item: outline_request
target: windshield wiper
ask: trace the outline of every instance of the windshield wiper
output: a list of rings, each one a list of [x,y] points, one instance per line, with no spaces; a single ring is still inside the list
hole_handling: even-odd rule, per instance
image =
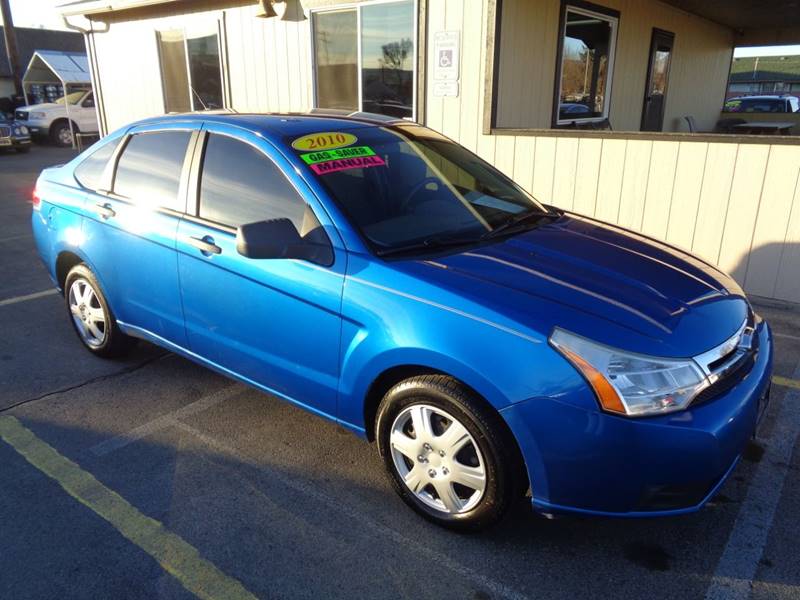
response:
[[[467,238],[461,237],[452,237],[432,236],[421,241],[399,246],[376,250],[377,256],[387,256],[422,250],[435,250],[450,247],[463,246],[479,242],[481,237],[471,237]]]
[[[561,217],[563,213],[556,210],[552,211],[548,211],[530,210],[516,215],[496,227],[490,231],[488,231],[481,236],[481,240],[491,239],[518,226],[522,225],[533,218],[540,219],[546,218],[557,219]]]

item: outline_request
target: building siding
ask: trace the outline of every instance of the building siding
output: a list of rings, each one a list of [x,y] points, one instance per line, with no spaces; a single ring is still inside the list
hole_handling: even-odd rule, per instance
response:
[[[438,31],[462,31],[460,94],[456,97],[435,97],[429,82],[425,96],[425,124],[453,138],[497,166],[540,200],[640,231],[694,252],[733,275],[750,293],[800,303],[800,146],[709,141],[627,138],[581,138],[549,132],[487,135],[483,132],[487,54],[492,33],[488,23],[489,4],[484,0],[430,0],[427,7],[428,40]],[[291,23],[253,18],[253,7],[224,10],[231,107],[241,111],[303,111],[312,108],[313,86],[311,67],[310,21]],[[95,35],[108,124],[111,130],[135,119],[164,113],[155,30],[184,25],[188,19],[221,18],[222,12],[112,25],[111,33]],[[651,26],[676,31],[676,52],[685,53],[691,27],[708,36],[707,41],[693,44],[700,54],[698,61],[725,62],[731,57],[726,31],[653,1],[653,20],[642,24],[637,34],[632,1],[616,3],[622,12],[620,36],[633,36],[618,50],[627,67],[615,69],[615,79],[631,70],[630,82],[615,83],[613,110],[630,111],[631,126],[638,126]],[[673,65],[671,91],[689,81],[700,106],[710,104],[702,95],[708,93],[716,120],[726,85],[727,65],[717,90],[701,81],[704,68],[692,76],[688,61],[683,66]],[[554,60],[529,53],[526,60],[536,63],[533,73],[550,71],[537,86],[521,80],[515,94],[532,93],[533,102],[552,102]],[[671,94],[667,112],[676,118],[684,112],[690,93]],[[558,13],[553,4],[542,3],[544,20]],[[625,109],[626,86],[637,93]],[[427,55],[427,73],[434,73],[433,52]],[[332,4],[328,1],[305,2],[306,8]]]
[[[645,233],[695,253],[733,275],[749,293],[800,303],[800,145],[739,144],[728,141],[665,141],[561,137],[548,135],[486,135],[482,133],[486,55],[489,45],[484,24],[480,44],[463,44],[462,64],[475,66],[473,75],[462,74],[460,96],[441,98],[428,94],[428,125],[473,148],[485,159],[497,166],[540,200]],[[447,0],[429,3],[429,37],[437,31],[456,29],[474,31],[488,20],[488,5],[481,0]],[[728,67],[716,98],[721,102]],[[719,116],[718,102],[714,104],[714,118]],[[676,83],[674,66],[670,86]],[[551,94],[553,79],[545,85]],[[649,29],[646,42],[645,55],[649,48]],[[690,19],[680,13],[674,19]],[[700,19],[698,28],[707,24]]]
[[[664,123],[664,131],[685,131],[684,115],[693,115],[702,129],[711,130],[716,123],[724,99],[732,54],[733,34],[731,30],[659,2],[636,0],[603,0],[595,3],[620,12],[618,37],[612,83],[609,119],[614,129],[639,131],[652,31],[656,27],[675,33],[675,37]],[[497,127],[520,129],[547,128],[551,125],[561,0],[503,0],[500,33],[500,71],[497,95]],[[448,11],[455,2],[443,0],[431,3],[432,15],[446,3]],[[471,13],[466,8],[470,3],[464,2],[465,21],[475,19],[481,13]]]

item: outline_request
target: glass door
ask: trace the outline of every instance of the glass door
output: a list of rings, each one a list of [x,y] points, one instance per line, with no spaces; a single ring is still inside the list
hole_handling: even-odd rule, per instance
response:
[[[651,43],[650,56],[645,93],[641,127],[641,131],[662,131],[665,111],[669,76],[675,34],[654,28]]]

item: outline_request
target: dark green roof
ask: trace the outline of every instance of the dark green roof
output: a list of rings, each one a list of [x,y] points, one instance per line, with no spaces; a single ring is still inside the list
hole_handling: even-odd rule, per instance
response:
[[[789,56],[745,57],[733,59],[730,78],[730,82],[800,82],[800,55],[793,55]]]

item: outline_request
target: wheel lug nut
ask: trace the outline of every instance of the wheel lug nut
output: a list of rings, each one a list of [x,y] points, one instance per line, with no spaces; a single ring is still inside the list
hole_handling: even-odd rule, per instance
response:
[[[430,451],[432,448],[430,444],[428,443],[424,443],[423,446],[424,449]]]
[[[443,467],[442,470],[443,475],[447,475],[449,474],[449,470],[445,467]]]
[[[440,456],[443,457],[445,456],[445,452],[444,450],[440,450],[439,453]]]
[[[423,463],[427,462],[427,460],[424,455],[419,455],[418,457],[418,461]]]
[[[436,476],[436,472],[434,469],[430,469],[428,472],[429,476],[432,478]]]

